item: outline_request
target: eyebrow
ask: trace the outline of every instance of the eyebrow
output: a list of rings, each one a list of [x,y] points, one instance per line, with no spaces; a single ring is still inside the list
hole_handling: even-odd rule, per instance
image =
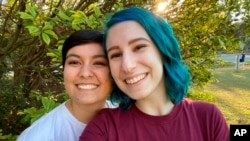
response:
[[[136,38],[130,41],[129,40],[129,44],[131,44],[140,40],[144,40],[151,43],[151,41],[145,38],[141,37],[140,38]]]
[[[140,40],[144,40],[151,43],[151,41],[145,38],[141,37],[140,38],[136,38],[129,41],[128,43],[129,45]],[[111,46],[107,51],[107,53],[108,53],[113,50],[116,49],[118,49],[120,47],[116,45],[115,46]]]
[[[106,60],[106,56],[103,54],[100,54],[92,56],[92,58],[105,58]],[[67,59],[71,57],[81,58],[80,57],[80,56],[76,54],[70,54],[66,56],[66,60]]]

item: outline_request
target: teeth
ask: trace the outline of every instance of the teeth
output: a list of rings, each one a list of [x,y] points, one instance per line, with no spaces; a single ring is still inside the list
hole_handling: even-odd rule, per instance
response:
[[[143,78],[147,75],[144,74],[140,75],[131,79],[126,80],[126,83],[131,84],[133,84],[143,79]]]
[[[93,85],[90,84],[86,85],[78,85],[78,88],[83,89],[87,89],[87,90],[96,88],[97,86],[98,85]]]

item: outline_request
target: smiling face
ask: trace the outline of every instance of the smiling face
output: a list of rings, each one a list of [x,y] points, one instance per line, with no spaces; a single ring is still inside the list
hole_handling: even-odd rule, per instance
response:
[[[116,83],[121,90],[126,94],[133,99],[137,100],[147,99],[155,95],[153,94],[165,94],[165,89],[163,73],[163,64],[160,53],[155,45],[151,39],[141,25],[134,21],[126,21],[114,25],[110,28],[108,32],[106,44],[110,66],[111,73]]]
[[[65,88],[72,101],[82,104],[92,104],[105,101],[107,97],[111,92],[112,86],[108,64],[108,60],[105,57],[105,55],[101,45],[97,43],[86,43],[88,44],[79,45],[72,48],[67,52],[65,64],[64,69],[64,82]]]

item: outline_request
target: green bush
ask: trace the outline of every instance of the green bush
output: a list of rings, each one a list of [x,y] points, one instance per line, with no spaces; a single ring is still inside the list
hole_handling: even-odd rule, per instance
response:
[[[210,102],[215,102],[216,100],[214,96],[212,94],[204,92],[203,88],[199,88],[195,87],[197,88],[191,88],[187,96],[188,97],[192,99],[203,101]]]
[[[15,139],[17,135],[18,135],[26,128],[37,119],[54,108],[56,106],[64,101],[68,98],[66,94],[64,93],[46,92],[42,92],[38,90],[34,91],[31,91],[28,97],[23,96],[24,94],[20,91],[19,87],[16,87],[16,89],[9,89],[0,94],[0,121],[1,119],[0,128],[1,132],[0,133],[0,139],[12,140],[12,138]],[[5,85],[0,85],[2,87]]]
[[[58,100],[56,99],[51,95],[47,97],[42,97],[42,96],[37,99],[41,100],[42,106],[42,108],[32,107],[28,108],[18,112],[17,115],[24,115],[24,116],[21,120],[20,122],[25,124],[27,123],[32,124],[32,123],[43,115],[47,113],[60,104],[60,103],[55,102]]]

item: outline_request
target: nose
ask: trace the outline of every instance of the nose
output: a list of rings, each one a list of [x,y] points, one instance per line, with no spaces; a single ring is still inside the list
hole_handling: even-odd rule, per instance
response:
[[[125,53],[123,54],[122,63],[122,68],[125,73],[132,73],[136,67],[136,59],[133,55],[132,53]]]
[[[80,72],[80,76],[85,78],[93,76],[93,72],[91,68],[91,66],[87,65],[83,65],[81,68]]]

